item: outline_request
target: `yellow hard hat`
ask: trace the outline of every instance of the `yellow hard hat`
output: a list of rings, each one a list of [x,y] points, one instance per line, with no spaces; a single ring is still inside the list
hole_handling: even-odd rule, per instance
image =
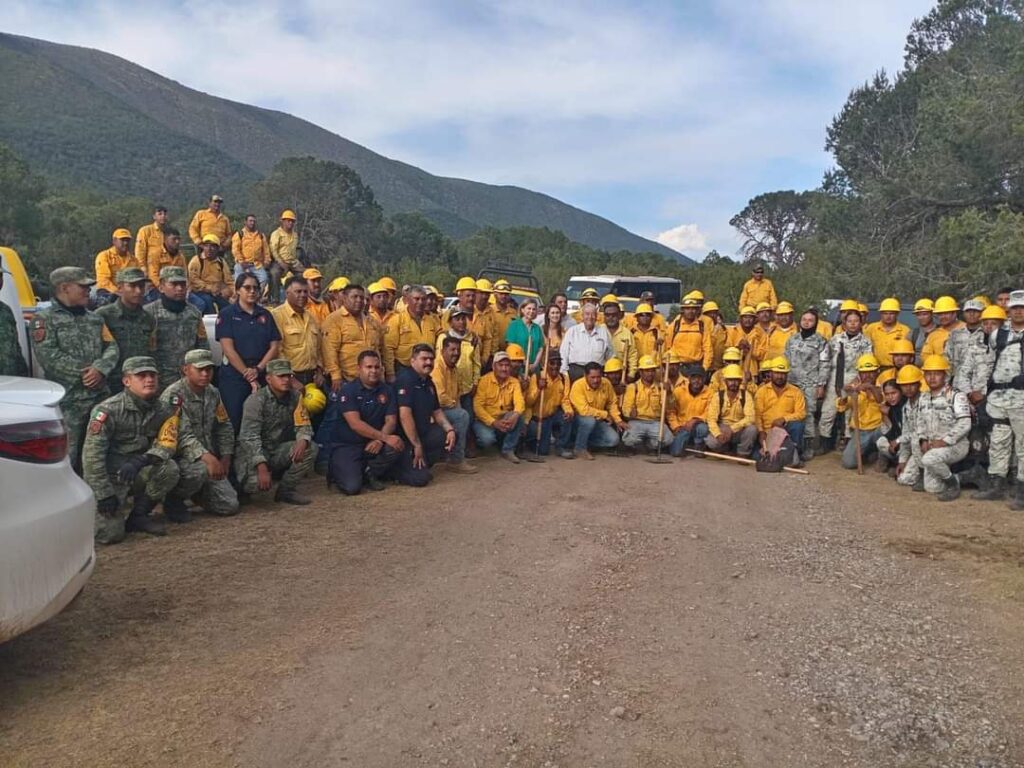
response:
[[[896,371],[892,368],[888,368],[881,371],[875,379],[875,386],[882,387],[887,381],[896,381]]]
[[[384,276],[378,279],[378,283],[385,289],[389,291],[393,291],[397,292],[398,288],[396,283],[390,276]]]
[[[925,359],[921,367],[922,371],[944,371],[948,372],[950,369],[950,365],[948,359],[943,355],[934,354]]]
[[[385,293],[389,290],[379,281],[376,281],[369,284],[367,288],[368,292],[372,295],[379,293]]]
[[[285,209],[280,215],[280,219],[285,220],[296,220],[296,215],[293,211],[289,209]]]
[[[775,362],[775,358],[766,358],[760,362],[759,367],[759,372],[763,373],[771,371]]]
[[[915,354],[916,352],[914,345],[909,339],[899,339],[894,341],[889,354]]]
[[[670,351],[667,356],[667,362],[670,364],[682,364],[682,358],[676,353]]]
[[[512,343],[507,345],[505,351],[511,361],[525,361],[526,357],[524,349],[518,344]]]
[[[112,235],[112,239],[130,239],[133,237],[129,229],[123,228],[118,228],[113,231]],[[219,239],[217,241],[219,244]]]
[[[699,289],[695,289],[688,294],[687,297],[696,299],[702,303],[705,299],[705,295]]]
[[[489,293],[493,292],[493,287],[490,281],[485,278],[481,278],[476,280],[475,289],[481,292]]]
[[[634,315],[645,314],[653,314],[654,312],[653,308],[650,304],[644,303],[640,303],[636,308]]]
[[[742,351],[737,347],[728,347],[724,350],[723,357],[723,361],[732,362],[740,362],[742,359]]]
[[[443,294],[434,286],[429,284],[423,286],[424,290],[427,295],[432,295],[436,297],[443,298]]]
[[[310,383],[304,386],[303,395],[303,403],[307,411],[311,415],[315,415],[324,411],[327,404],[327,398],[324,392],[312,383]]]
[[[915,365],[910,364],[901,367],[897,373],[896,378],[897,384],[919,384],[923,379],[923,372]]]
[[[937,313],[954,312],[959,311],[959,306],[955,298],[948,296],[940,296],[935,302],[933,311]]]
[[[792,304],[788,301],[781,301],[776,308],[776,314],[790,314],[794,312],[794,308]]]
[[[899,300],[895,298],[886,298],[879,304],[879,312],[899,312],[901,308]]]
[[[857,361],[857,368],[858,372],[865,372],[876,371],[880,369],[880,365],[878,360],[874,354],[867,353],[860,356]]]
[[[617,357],[612,357],[604,364],[604,373],[611,373],[623,371],[624,366],[621,360]]]
[[[618,304],[618,298],[613,294],[609,293],[600,298],[600,305],[604,305],[610,303],[614,304]]]
[[[981,303],[983,307],[989,307],[992,303],[990,299],[987,296],[979,294],[973,298],[973,300]]]
[[[860,312],[860,307],[859,303],[855,300],[851,299],[843,300],[840,306],[840,312],[855,311]]]
[[[580,299],[599,299],[599,295],[598,291],[594,288],[587,288],[582,291],[580,295]]]
[[[778,356],[772,360],[771,372],[780,372],[789,373],[791,369],[790,364],[787,358],[783,356]]]
[[[758,314],[754,307],[746,305],[741,307],[739,311],[740,316],[749,315],[754,315]]]
[[[211,243],[209,244],[220,245],[220,238],[213,234],[207,234],[202,237],[201,243],[204,244]]]
[[[313,279],[322,279],[323,276],[319,269],[313,267],[305,269],[302,274],[303,278],[308,280]]]
[[[640,357],[638,364],[638,370],[645,370],[656,369],[659,367],[657,362],[653,356],[649,355],[644,355]]]
[[[344,276],[340,276],[333,279],[330,283],[327,288],[328,291],[340,291],[345,289],[350,283],[350,279]]]
[[[468,276],[458,279],[455,289],[456,291],[471,290],[476,290],[476,280]]]
[[[857,308],[861,315],[868,315],[868,307],[863,302],[858,302]]]
[[[493,288],[493,293],[512,293],[512,288],[508,281],[504,279],[500,279],[494,283]]]
[[[1008,316],[1005,310],[997,304],[990,304],[981,312],[981,320],[994,320],[1005,321]]]
[[[758,313],[768,310],[768,311],[772,310],[772,306],[766,302],[761,302],[756,305],[755,312]]]
[[[719,305],[713,301],[707,301],[703,304],[702,311],[706,313],[714,311],[720,311]]]
[[[742,368],[738,365],[732,364],[724,367],[722,370],[722,379],[743,379],[744,375]]]
[[[681,305],[683,307],[702,307],[702,301],[694,297],[687,297],[682,300]]]
[[[913,311],[914,313],[923,312],[932,312],[934,308],[934,304],[931,299],[926,298],[922,298],[915,303]]]

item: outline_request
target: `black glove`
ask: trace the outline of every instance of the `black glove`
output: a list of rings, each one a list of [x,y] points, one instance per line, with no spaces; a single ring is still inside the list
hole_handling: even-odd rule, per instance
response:
[[[140,470],[152,463],[154,457],[148,454],[143,454],[127,459],[120,467],[117,474],[119,482],[125,484],[129,484],[133,483]]]
[[[119,504],[117,496],[110,496],[97,501],[97,509],[99,513],[104,516],[111,516],[117,511]]]

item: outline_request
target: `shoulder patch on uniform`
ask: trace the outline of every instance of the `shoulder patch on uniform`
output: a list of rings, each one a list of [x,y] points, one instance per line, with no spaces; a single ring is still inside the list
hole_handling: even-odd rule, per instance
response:
[[[108,416],[108,413],[104,410],[98,408],[93,411],[88,430],[90,434],[97,434],[101,431]]]
[[[172,395],[170,399],[170,403],[171,407],[175,409],[179,409],[183,403],[183,399],[181,395],[176,393]]]
[[[378,395],[378,402],[382,404],[386,404],[388,400],[387,395],[387,394],[383,392]]]
[[[405,395],[407,392],[408,391],[404,388],[399,388],[398,393],[398,394],[403,395]]]
[[[101,337],[103,342],[109,343],[114,342],[114,337],[110,331],[106,323],[104,321],[101,326]]]
[[[293,420],[294,426],[299,427],[310,426],[311,424],[310,418],[307,410],[301,399],[300,399],[293,413]]]
[[[222,401],[219,401],[216,407],[215,414],[216,419],[221,423],[226,423],[229,419],[229,417],[225,407]]]
[[[37,315],[37,316],[33,318],[32,325],[32,337],[35,342],[42,342],[46,336],[46,329],[45,318]]]

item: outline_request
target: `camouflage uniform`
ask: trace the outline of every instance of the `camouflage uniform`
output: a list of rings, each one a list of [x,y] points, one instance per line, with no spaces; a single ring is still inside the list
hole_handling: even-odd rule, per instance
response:
[[[996,477],[1005,477],[1009,470],[1011,455],[1015,452],[1020,458],[1024,444],[1024,331],[1015,331],[1008,324],[1004,329],[996,330],[988,341],[994,360],[987,398],[987,411],[993,422],[989,454],[989,474]],[[1017,461],[1018,494],[1024,481],[1024,461]],[[1006,337],[1006,343],[1001,351],[997,351],[997,336],[1002,332]],[[1016,290],[1011,296],[1011,303]]]
[[[92,406],[110,395],[108,386],[109,376],[119,361],[119,347],[100,315],[83,309],[71,309],[54,300],[51,306],[36,313],[30,326],[34,352],[44,370],[45,378],[64,386],[65,392],[60,404],[68,431],[68,455],[73,467],[78,468],[85,428]],[[69,282],[78,282],[83,285],[95,284],[84,270],[72,267],[55,269],[51,276],[51,283],[55,286]],[[82,381],[82,370],[92,366],[107,378],[95,389],[88,389]]]
[[[970,388],[974,375],[971,367],[976,360],[972,353],[972,347],[984,342],[984,334],[980,327],[972,331],[965,326],[951,331],[946,342],[945,353],[952,368],[951,380],[953,388],[958,391],[967,393],[975,390]]]
[[[788,381],[798,387],[803,393],[805,398],[807,414],[805,422],[805,437],[810,440],[817,436],[815,432],[815,415],[818,386],[828,388],[828,368],[831,352],[828,341],[817,332],[804,339],[799,330],[786,341],[785,355],[790,364],[791,370]]]
[[[844,367],[843,380],[844,386],[858,377],[857,361],[861,355],[873,353],[873,344],[862,332],[855,337],[850,337],[845,330],[836,333],[828,343],[829,357],[822,371],[826,385],[826,395],[823,400],[819,425],[819,434],[823,437],[831,437],[836,416],[836,397],[834,392],[836,375],[836,369],[840,347],[844,347]]]
[[[120,354],[118,364],[108,377],[111,392],[120,392],[123,387],[121,380],[121,367],[124,360],[130,357],[152,355],[156,350],[155,320],[152,315],[144,311],[143,307],[132,309],[126,306],[120,299],[97,309],[96,313],[102,317],[118,345]],[[144,280],[144,273],[138,268],[118,271],[118,283],[122,282],[126,273],[138,273],[140,280]]]
[[[956,391],[948,384],[937,393],[926,392],[921,394],[913,409],[912,423],[907,423],[908,411],[904,412],[904,432],[913,456],[919,460],[913,462],[916,472],[910,473],[910,462],[898,480],[903,484],[914,484],[918,481],[917,472],[924,471],[924,490],[933,493],[944,491],[946,482],[952,475],[951,466],[964,459],[970,450],[968,437],[971,426],[971,410],[965,394]],[[922,454],[920,447],[921,440],[943,440],[947,447],[933,448]],[[901,448],[901,461],[905,451]]]
[[[0,301],[0,376],[28,376],[27,366],[20,345],[18,335],[18,322],[11,308],[4,303]]]
[[[144,496],[154,503],[160,501],[179,481],[179,469],[173,458],[177,451],[178,414],[175,410],[156,399],[147,402],[126,391],[122,391],[98,404],[92,412],[83,449],[83,477],[92,489],[97,501],[117,496],[119,508],[109,515],[97,512],[95,520],[95,537],[99,543],[115,543],[125,537],[125,517],[123,509],[128,496]],[[141,469],[130,486],[119,481],[117,473],[127,459],[146,454],[153,463]]]
[[[313,466],[318,448],[313,441],[313,430],[299,391],[290,391],[280,400],[269,387],[263,387],[245,401],[234,463],[234,467],[239,484],[248,493],[258,492],[257,466],[264,462],[275,478],[280,477],[279,491],[293,491]],[[302,460],[297,464],[292,463],[289,455],[297,439],[306,439],[308,445]],[[268,367],[268,373],[272,373],[271,365],[280,361],[274,360]]]
[[[181,370],[186,352],[192,349],[210,349],[202,315],[199,310],[187,302],[181,302],[181,308],[174,307],[166,300],[162,298],[145,306],[144,310],[155,319],[156,348],[154,356],[159,369],[159,383],[162,390],[181,377]],[[184,270],[172,267],[166,267],[161,270],[161,275],[170,270],[177,270],[184,274]]]
[[[903,469],[897,478],[897,482],[902,485],[913,486],[920,480],[922,470],[920,445],[914,436],[916,427],[917,407],[921,401],[919,396],[915,401],[908,400],[904,402],[902,431],[899,445],[898,464],[903,465]]]
[[[236,514],[239,508],[237,495],[227,478],[212,480],[201,458],[207,451],[219,458],[235,454],[234,431],[217,389],[211,385],[198,393],[193,392],[184,378],[170,385],[161,396],[161,401],[170,408],[177,404],[181,410],[181,421],[179,433],[179,450],[177,461],[180,473],[180,482],[170,495],[183,500],[199,494],[199,502],[206,513],[226,516]],[[213,365],[212,358],[208,352],[193,351],[186,356],[186,363],[198,364],[191,359],[198,355],[206,355],[201,364]]]

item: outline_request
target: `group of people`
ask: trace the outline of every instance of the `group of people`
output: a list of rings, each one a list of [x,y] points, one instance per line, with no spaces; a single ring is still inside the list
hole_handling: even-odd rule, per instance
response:
[[[950,296],[916,302],[914,331],[899,322],[901,303],[892,297],[880,303],[878,321],[864,325],[869,309],[858,301],[843,301],[835,329],[812,306],[797,317],[758,264],[741,294],[738,325],[725,326],[718,305],[695,290],[683,297],[677,317],[665,318],[646,294],[629,314],[616,297],[584,289],[572,314],[565,293],[555,293],[543,308],[532,295],[515,300],[507,280],[460,278],[452,305],[442,310],[444,295],[433,286],[398,285],[388,276],[364,286],[336,276],[325,286],[321,272],[294,259],[298,239],[291,210],[267,243],[248,216],[243,230],[232,233],[216,196],[193,219],[190,236],[203,250],[187,265],[178,258],[179,234],[167,225],[162,207],[134,239],[117,229],[112,248],[97,255],[96,278],[77,266],[54,269],[52,305],[36,313],[29,328],[33,349],[47,377],[63,385],[70,458],[97,496],[96,540],[111,544],[131,530],[163,535],[166,526],[152,511],[161,504],[166,520],[187,523],[196,507],[215,515],[234,515],[249,495],[273,490],[278,503],[307,504],[298,483],[315,470],[344,495],[382,489],[390,482],[424,487],[439,463],[460,474],[479,471],[470,459],[490,448],[511,464],[530,456],[593,460],[595,451],[664,451],[679,458],[711,450],[761,460],[788,446],[787,461],[798,465],[837,447],[847,468],[875,461],[901,483],[951,501],[960,494],[960,472],[979,428],[991,443],[977,498],[997,499],[1007,494],[1011,462],[1024,436],[1024,291],[1000,291],[995,304],[980,296],[960,305]],[[222,362],[214,360],[202,315],[215,311]],[[269,308],[264,284],[278,274],[281,302]],[[1024,483],[1017,482],[1013,507],[1024,510]]]

